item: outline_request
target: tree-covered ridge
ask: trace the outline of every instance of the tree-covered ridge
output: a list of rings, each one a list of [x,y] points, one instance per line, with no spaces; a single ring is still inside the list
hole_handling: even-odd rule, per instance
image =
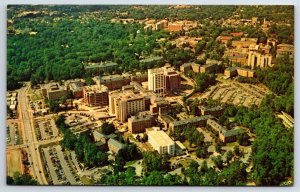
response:
[[[10,34],[8,36],[7,54],[8,62],[8,76],[16,77],[18,81],[29,80],[32,76],[39,81],[48,80],[58,80],[81,77],[84,64],[91,62],[111,61],[115,61],[124,69],[135,67],[139,67],[138,62],[139,56],[145,55],[149,55],[157,45],[155,39],[164,34],[160,33],[149,35],[136,33],[142,26],[135,24],[121,25],[123,24],[94,21],[87,23],[80,23],[79,21],[67,20],[67,19],[56,22],[46,23],[38,23],[29,20],[14,24],[15,29],[20,29],[23,33],[18,35]],[[33,31],[38,33],[34,36],[30,36],[28,33]]]
[[[266,5],[268,6],[260,5],[247,6],[239,5],[241,6],[231,5],[199,5],[187,6],[165,5],[87,5],[83,6],[79,5],[53,5],[49,6],[41,5],[9,5],[8,18],[12,18],[14,13],[25,9],[29,11],[35,11],[39,10],[55,12],[55,16],[68,16],[77,17],[81,16],[83,12],[89,13],[93,13],[97,12],[101,17],[109,19],[114,18],[124,18],[143,19],[147,18],[162,19],[168,18],[172,20],[183,19],[193,20],[212,19],[210,20],[226,19],[233,15],[231,13],[241,13],[241,17],[245,19],[250,19],[254,16],[268,19],[266,20],[282,21],[286,20],[293,21],[294,10],[294,6],[278,5]],[[34,14],[26,15],[26,17],[37,17],[44,16],[43,12],[38,14]],[[276,10],[279,15],[274,14]]]

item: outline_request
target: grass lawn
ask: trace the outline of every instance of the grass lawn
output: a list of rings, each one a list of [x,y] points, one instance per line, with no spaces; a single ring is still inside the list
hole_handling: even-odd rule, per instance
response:
[[[132,161],[126,162],[125,166],[130,166],[137,162],[139,160],[136,160]]]
[[[86,176],[82,176],[81,179],[82,183],[85,185],[93,185],[94,184],[92,179]]]
[[[191,163],[191,162],[195,161],[191,159],[185,159],[181,161],[180,160],[180,164],[185,168],[187,168]]]

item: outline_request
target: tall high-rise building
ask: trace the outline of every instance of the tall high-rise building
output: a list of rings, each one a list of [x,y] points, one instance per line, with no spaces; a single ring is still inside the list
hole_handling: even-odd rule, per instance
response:
[[[175,68],[169,67],[161,67],[163,68],[149,69],[148,72],[148,89],[153,91],[158,94],[158,95],[163,96],[165,95],[167,90],[172,90],[178,88],[180,85],[180,76],[178,72],[173,69]]]
[[[140,94],[139,93],[132,90],[125,90],[121,91],[118,91],[110,92],[109,97],[109,113],[112,115],[116,115],[116,117],[119,121],[123,122],[127,121],[128,117],[142,111],[145,111],[146,100],[147,100],[145,96]]]

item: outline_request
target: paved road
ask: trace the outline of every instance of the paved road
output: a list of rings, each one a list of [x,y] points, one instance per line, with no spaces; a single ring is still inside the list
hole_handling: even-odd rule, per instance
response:
[[[21,122],[22,128],[23,139],[24,143],[28,144],[29,156],[29,160],[32,164],[31,169],[33,176],[41,185],[45,185],[48,184],[48,183],[45,177],[41,160],[41,157],[38,148],[39,144],[36,141],[33,124],[32,122],[33,118],[28,109],[26,92],[28,87],[22,87],[19,91],[18,97],[20,110],[20,114],[19,117]]]

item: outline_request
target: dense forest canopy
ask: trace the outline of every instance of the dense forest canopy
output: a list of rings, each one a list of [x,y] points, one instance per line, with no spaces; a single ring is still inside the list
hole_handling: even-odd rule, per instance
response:
[[[143,25],[137,22],[124,24],[118,23],[111,23],[111,19],[131,18],[138,20],[147,18],[158,19],[163,19],[167,18],[171,21],[184,19],[198,21],[205,24],[196,30],[192,30],[190,36],[205,36],[204,40],[198,43],[195,50],[197,54],[206,51],[205,58],[220,59],[225,50],[214,40],[224,30],[219,25],[208,22],[229,18],[236,14],[248,19],[252,16],[276,20],[288,19],[292,26],[288,28],[280,26],[271,26],[270,33],[278,30],[280,42],[293,42],[293,22],[293,6],[210,6],[206,5],[188,6],[152,5],[135,6],[121,5],[91,5],[83,6],[75,5],[51,6],[35,5],[9,5],[7,14],[12,23],[8,25],[7,61],[8,89],[14,89],[18,87],[17,81],[24,81],[41,82],[45,80],[59,80],[80,77],[87,75],[82,73],[84,67],[87,63],[113,61],[119,64],[119,71],[129,71],[135,69],[144,70],[149,67],[138,62],[138,60],[156,54],[164,56],[166,60],[177,66],[181,63],[195,58],[188,56],[177,58],[171,56],[184,51],[178,49],[167,51],[165,55],[163,49],[167,44],[156,42],[161,38],[173,39],[177,34],[170,34],[166,31],[157,31],[147,32],[143,30]],[[262,42],[266,41],[266,36],[249,29],[240,29],[247,32],[251,36],[259,36]],[[256,13],[257,8],[261,10],[258,16]],[[273,14],[274,9],[281,14]],[[157,53],[157,48],[163,51]],[[175,58],[176,63],[172,62]]]

